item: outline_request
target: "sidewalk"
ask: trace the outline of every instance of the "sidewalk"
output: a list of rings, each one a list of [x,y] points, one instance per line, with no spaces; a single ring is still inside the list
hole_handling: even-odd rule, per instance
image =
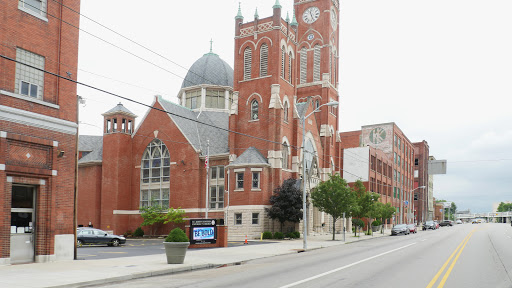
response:
[[[0,287],[4,288],[47,287],[82,287],[88,285],[103,284],[158,275],[168,274],[199,269],[205,269],[217,267],[224,265],[236,265],[250,260],[300,252],[303,247],[303,239],[292,240],[272,241],[272,243],[257,245],[251,245],[252,240],[246,245],[234,247],[203,249],[188,249],[184,264],[167,264],[164,252],[162,254],[97,260],[82,260],[0,266]],[[390,235],[390,230],[385,230],[384,235],[377,232],[372,236],[360,234],[360,237],[355,237],[351,234],[346,233],[346,242],[343,242],[343,235],[336,234],[336,240],[332,241],[332,234],[307,236],[308,251],[358,241],[367,240]]]

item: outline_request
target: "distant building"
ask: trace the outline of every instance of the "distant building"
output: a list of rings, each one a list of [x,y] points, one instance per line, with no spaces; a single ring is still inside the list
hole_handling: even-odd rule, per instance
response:
[[[77,80],[78,45],[80,1],[50,1],[46,0],[32,1],[0,1],[0,44],[0,148],[0,265],[73,259],[76,244],[74,236],[76,229],[74,221],[77,127],[77,91],[75,83],[46,73],[42,70],[73,80]]]
[[[434,201],[434,216],[433,220],[441,221],[444,220],[445,212],[445,204],[444,206],[443,202],[435,202],[435,198]]]
[[[415,154],[414,163],[414,187],[419,189],[414,190],[415,217],[417,225],[418,224],[432,219],[432,214],[429,215],[429,211],[431,213],[432,209],[429,210],[429,202],[432,201],[430,191],[430,180],[428,172],[429,151],[429,147],[428,142],[424,140],[420,142],[413,143],[414,147]],[[417,188],[423,186],[426,188]]]

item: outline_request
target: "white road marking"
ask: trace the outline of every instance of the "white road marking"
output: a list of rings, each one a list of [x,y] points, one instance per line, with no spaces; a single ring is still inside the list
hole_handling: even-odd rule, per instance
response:
[[[319,274],[315,276],[298,281],[284,286],[279,287],[281,288],[287,288],[295,286],[327,275],[337,272],[342,270],[359,264],[379,257],[388,254],[408,247],[416,244],[416,242],[409,244],[389,251],[370,257],[338,268]]]

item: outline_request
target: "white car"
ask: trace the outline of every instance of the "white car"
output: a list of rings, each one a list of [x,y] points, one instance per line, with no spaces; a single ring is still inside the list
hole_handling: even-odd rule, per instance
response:
[[[460,219],[456,221],[456,224],[463,224],[463,223]]]

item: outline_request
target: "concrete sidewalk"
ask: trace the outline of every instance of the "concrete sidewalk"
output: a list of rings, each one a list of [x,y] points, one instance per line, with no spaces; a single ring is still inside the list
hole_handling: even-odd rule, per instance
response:
[[[251,260],[300,252],[303,247],[303,239],[285,240],[279,241],[273,240],[269,243],[260,245],[246,245],[234,247],[203,249],[188,249],[184,264],[167,264],[165,254],[117,258],[97,260],[82,260],[0,266],[0,287],[4,288],[47,287],[79,287],[109,283],[126,280],[193,270],[213,268],[225,265],[236,265]],[[360,234],[360,237],[355,237],[351,234],[346,234],[346,242],[342,242],[343,236],[336,233],[336,241],[331,240],[332,234],[308,236],[308,251],[358,241],[367,240],[390,235],[390,230],[386,230],[384,234],[377,232],[372,236]]]

